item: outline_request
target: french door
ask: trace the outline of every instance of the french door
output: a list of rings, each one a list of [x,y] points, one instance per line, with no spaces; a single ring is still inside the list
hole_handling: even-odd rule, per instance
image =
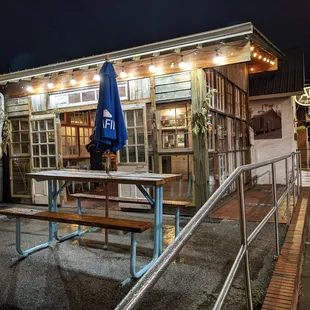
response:
[[[148,172],[147,139],[146,107],[146,104],[132,104],[123,106],[123,112],[128,134],[127,144],[118,152],[118,166],[120,171],[125,171],[135,173],[144,173]],[[127,198],[142,198],[144,197],[135,185],[119,184],[119,196]],[[132,204],[131,207],[138,208],[144,208],[148,207],[147,205],[143,206],[143,205]],[[129,207],[129,205],[120,203],[120,207]]]

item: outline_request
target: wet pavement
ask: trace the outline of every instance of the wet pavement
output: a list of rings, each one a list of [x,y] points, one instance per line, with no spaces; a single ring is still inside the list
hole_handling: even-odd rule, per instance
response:
[[[48,248],[33,254],[17,263],[10,260],[16,256],[15,245],[15,220],[2,217],[0,221],[0,309],[114,309],[134,284],[134,282],[122,288],[118,286],[120,282],[129,276],[129,258],[130,234],[116,231],[110,231],[110,245],[108,251],[102,251],[104,235],[101,231],[60,243],[55,242]],[[138,309],[211,309],[238,251],[240,243],[238,220],[210,220],[203,223],[183,249],[180,256],[180,261],[172,264]],[[261,305],[274,267],[273,257],[274,253],[274,226],[269,222],[254,242],[250,252],[253,299],[256,306]],[[24,249],[47,240],[47,222],[22,219],[22,238]],[[240,270],[234,283],[225,309],[245,309],[243,276]],[[138,235],[137,265],[142,266],[152,257],[153,230]],[[174,216],[165,215],[164,220],[164,243],[166,247],[174,239]],[[149,220],[153,218],[152,214],[130,213],[112,210],[110,216],[138,220]],[[58,224],[62,233],[75,230],[75,225]],[[284,238],[286,226],[280,225],[281,243]],[[258,224],[251,221],[248,225],[248,231],[252,231]],[[191,218],[181,217],[181,229]],[[100,211],[87,208],[86,214],[94,214]],[[72,212],[72,208],[61,210]]]

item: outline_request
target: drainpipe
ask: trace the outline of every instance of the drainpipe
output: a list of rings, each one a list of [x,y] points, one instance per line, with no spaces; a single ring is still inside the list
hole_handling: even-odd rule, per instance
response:
[[[3,120],[1,120],[0,123],[0,202],[3,202],[3,159],[2,161],[3,156],[3,152],[1,144],[2,144],[2,134],[3,124]],[[4,112],[5,108],[5,103],[3,94],[0,91],[0,102],[1,100],[0,107],[0,111]]]

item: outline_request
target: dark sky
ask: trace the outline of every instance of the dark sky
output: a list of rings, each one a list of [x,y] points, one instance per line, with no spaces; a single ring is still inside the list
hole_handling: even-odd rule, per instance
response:
[[[52,0],[48,1],[36,0],[2,0],[1,7],[0,27],[1,31],[0,56],[0,72],[5,72],[47,64],[102,53],[209,30],[244,22],[250,21],[274,43],[283,51],[292,48],[299,48],[305,51],[306,64],[310,70],[310,0],[186,0],[159,0],[155,1],[139,0],[82,0]]]

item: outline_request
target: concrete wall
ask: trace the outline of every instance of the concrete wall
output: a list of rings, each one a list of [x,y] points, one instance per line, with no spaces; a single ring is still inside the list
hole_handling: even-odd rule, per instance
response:
[[[296,151],[297,147],[297,141],[294,140],[294,134],[296,131],[295,125],[296,113],[293,97],[284,97],[280,98],[253,100],[250,97],[249,108],[255,111],[260,109],[264,104],[273,104],[281,106],[282,138],[276,139],[268,139],[254,140],[254,145],[251,149],[251,153],[252,163],[260,162]],[[271,184],[271,169],[270,165],[252,172],[252,177],[257,176],[257,184]],[[286,175],[285,168],[285,162],[283,161],[276,165],[277,175],[277,183],[281,184],[285,184],[286,181],[285,176]],[[289,160],[289,168],[291,169],[292,162]]]

